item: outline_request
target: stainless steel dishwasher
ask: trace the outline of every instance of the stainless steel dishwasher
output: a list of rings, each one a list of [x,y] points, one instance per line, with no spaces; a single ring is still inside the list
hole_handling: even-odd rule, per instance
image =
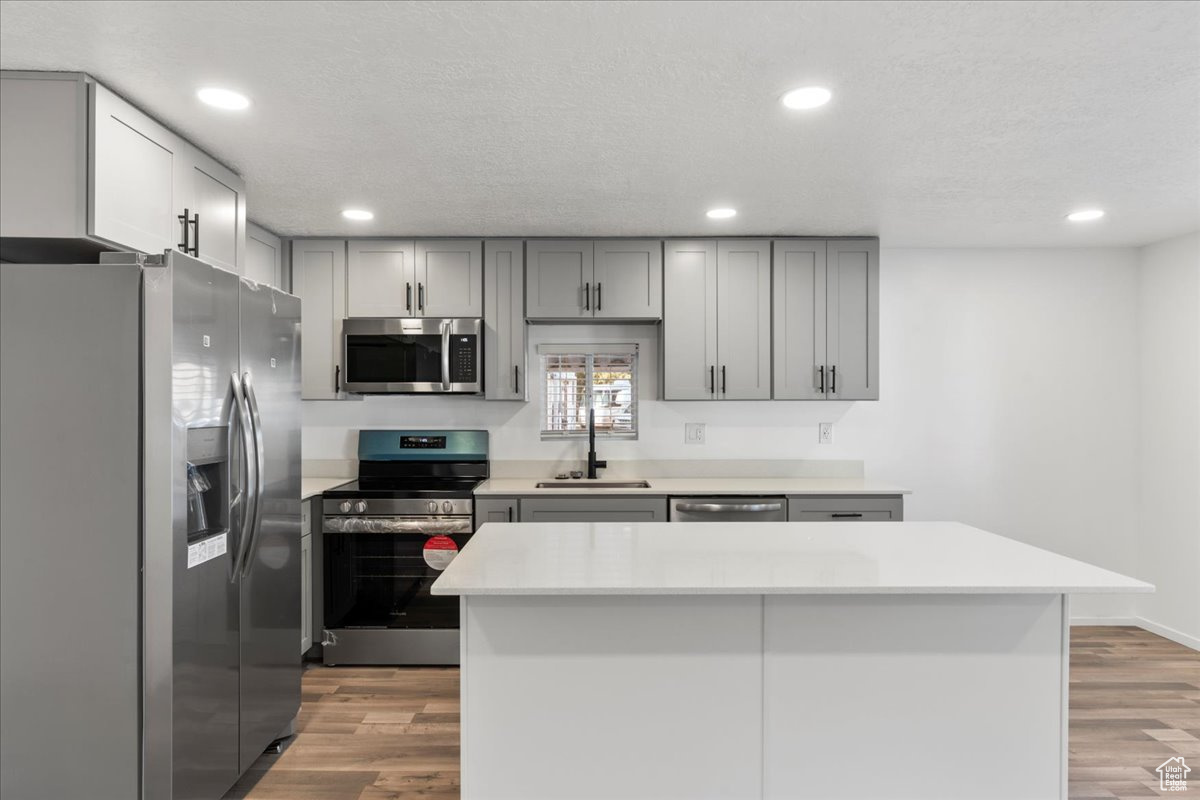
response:
[[[742,496],[722,497],[672,497],[669,502],[669,522],[766,522],[787,520],[787,501],[785,497]]]

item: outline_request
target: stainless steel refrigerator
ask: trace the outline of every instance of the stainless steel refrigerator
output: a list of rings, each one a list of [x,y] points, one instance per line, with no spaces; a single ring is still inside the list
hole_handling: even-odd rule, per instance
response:
[[[173,251],[160,257],[108,253],[98,265],[0,265],[0,759],[0,796],[17,798],[219,799],[274,739],[290,734],[300,701],[300,300]]]

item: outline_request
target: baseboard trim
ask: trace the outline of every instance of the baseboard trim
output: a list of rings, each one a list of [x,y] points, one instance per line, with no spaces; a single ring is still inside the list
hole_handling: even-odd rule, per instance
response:
[[[1085,617],[1073,616],[1070,621],[1071,627],[1080,626],[1140,626],[1140,619],[1136,617]]]
[[[1195,637],[1144,618],[1138,618],[1137,625],[1153,633],[1200,652],[1200,638]]]

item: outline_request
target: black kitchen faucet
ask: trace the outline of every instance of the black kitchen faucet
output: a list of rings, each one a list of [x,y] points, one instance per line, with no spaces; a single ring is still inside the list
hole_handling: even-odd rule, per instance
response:
[[[595,445],[595,431],[594,408],[589,408],[588,422],[589,448],[587,463],[587,479],[597,479],[597,470],[607,468],[607,462],[604,460],[598,460]]]

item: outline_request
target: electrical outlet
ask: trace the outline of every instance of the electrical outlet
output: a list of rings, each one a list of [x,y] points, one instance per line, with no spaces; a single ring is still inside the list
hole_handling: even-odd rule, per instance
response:
[[[833,444],[833,423],[819,423],[819,444]]]
[[[692,444],[705,444],[705,423],[685,423],[685,443]]]

